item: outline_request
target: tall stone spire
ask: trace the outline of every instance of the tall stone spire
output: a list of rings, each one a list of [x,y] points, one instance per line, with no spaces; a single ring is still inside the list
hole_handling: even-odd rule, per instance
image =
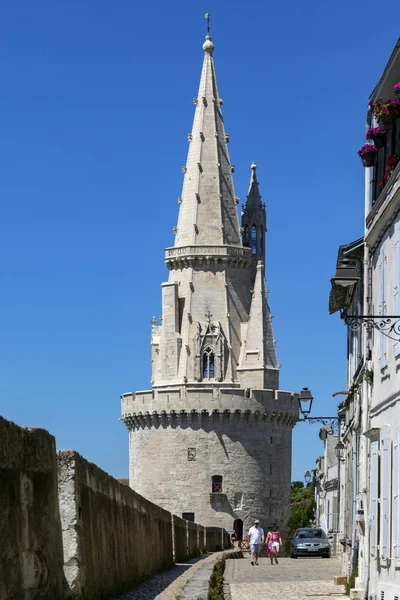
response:
[[[222,102],[219,96],[213,58],[214,45],[208,33],[204,45],[204,58],[198,94],[194,101],[196,106],[192,131],[188,138],[190,144],[186,164],[183,168],[184,180],[175,240],[175,246],[219,244],[240,245],[240,235],[232,173],[234,169],[230,162],[227,145],[228,137],[225,132],[221,108]]]
[[[153,326],[153,370],[152,385],[157,388],[174,383],[203,386],[240,385],[236,373],[241,343],[239,335],[241,324],[247,321],[250,307],[250,285],[249,278],[251,261],[250,250],[242,246],[232,174],[233,168],[230,162],[227,146],[228,137],[225,132],[221,109],[222,101],[219,96],[213,59],[214,45],[208,33],[203,47],[204,57],[198,96],[194,101],[196,105],[192,132],[189,136],[190,145],[186,164],[183,168],[184,180],[174,246],[166,249],[166,263],[170,273],[168,283],[163,283],[163,321],[161,327]]]
[[[265,288],[264,265],[260,259],[256,268],[256,275],[249,318],[246,328],[244,343],[242,347],[238,370],[241,385],[251,387],[259,389],[279,389],[279,368],[272,325],[272,321]]]

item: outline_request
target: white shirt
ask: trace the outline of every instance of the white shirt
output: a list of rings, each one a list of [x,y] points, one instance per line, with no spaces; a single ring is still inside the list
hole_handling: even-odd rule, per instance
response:
[[[252,526],[250,529],[248,534],[250,538],[250,544],[261,544],[264,533],[263,529],[259,526],[258,527]]]

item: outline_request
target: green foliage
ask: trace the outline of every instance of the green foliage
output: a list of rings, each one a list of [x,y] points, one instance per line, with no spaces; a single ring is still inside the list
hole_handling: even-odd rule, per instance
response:
[[[215,565],[209,581],[208,600],[224,600],[224,577],[225,563],[227,559],[234,559],[243,558],[243,553],[240,551],[236,551],[231,553],[224,553],[221,558],[217,561]]]
[[[314,497],[315,493],[315,483],[313,482],[304,487],[302,482],[292,482],[291,487],[291,512],[286,527],[287,535],[284,546],[285,554],[286,556],[290,556],[290,543],[296,529],[303,527],[310,527],[310,521],[313,521],[315,513],[316,505]]]
[[[301,488],[297,487],[292,489],[291,494],[291,505],[293,505],[304,502],[307,502],[314,499],[314,487],[311,483],[306,487]]]
[[[295,481],[291,483],[291,492],[298,489],[303,489],[304,487],[304,485],[302,481]]]
[[[358,559],[353,570],[347,582],[345,587],[345,591],[346,595],[350,596],[350,590],[354,588],[355,586],[355,581],[358,576]]]

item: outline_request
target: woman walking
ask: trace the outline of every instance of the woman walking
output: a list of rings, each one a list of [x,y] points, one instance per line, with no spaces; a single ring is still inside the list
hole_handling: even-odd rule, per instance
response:
[[[278,564],[278,559],[277,559],[280,549],[282,542],[281,536],[277,528],[274,525],[268,533],[266,542],[267,542],[268,553],[270,557],[271,565],[274,564],[274,559],[276,564]]]

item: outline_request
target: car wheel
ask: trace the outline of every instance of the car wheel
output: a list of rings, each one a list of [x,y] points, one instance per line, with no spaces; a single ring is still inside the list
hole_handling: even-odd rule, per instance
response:
[[[322,558],[326,558],[327,559],[331,558],[330,552],[329,554],[326,554],[322,556]]]
[[[292,559],[297,559],[298,558],[292,551],[291,556]]]

